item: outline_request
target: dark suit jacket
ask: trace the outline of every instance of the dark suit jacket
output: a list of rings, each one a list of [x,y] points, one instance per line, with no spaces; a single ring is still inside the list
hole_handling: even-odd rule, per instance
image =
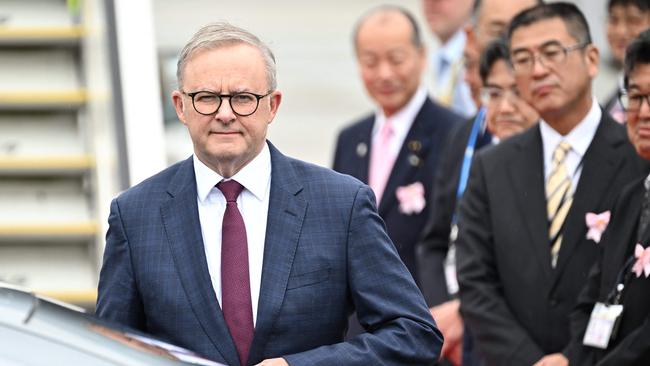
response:
[[[617,276],[627,260],[634,252],[634,247],[637,242],[637,228],[645,190],[643,178],[630,184],[624,189],[613,210],[610,222],[600,244],[602,251],[589,276],[587,284],[581,293],[575,310],[571,315],[572,339],[570,353],[571,365],[594,365],[605,366],[650,365],[650,319],[647,319],[635,329],[622,338],[617,338],[606,351],[582,345],[584,334],[595,302],[605,302],[610,292],[617,284]],[[650,230],[646,230],[640,242],[647,244],[650,240]],[[629,316],[630,307],[624,308],[623,317]],[[646,309],[650,304],[645,304]]]
[[[563,240],[556,268],[552,268],[546,211],[545,188],[541,132],[536,126],[493,147],[486,148],[475,156],[467,188],[459,207],[460,228],[457,249],[457,263],[462,315],[476,337],[479,350],[488,365],[531,365],[547,354],[566,351],[569,341],[569,313],[576,303],[576,297],[586,281],[587,274],[596,257],[598,248],[593,241],[586,239],[585,213],[590,212],[601,212],[611,209],[619,188],[642,174],[641,162],[628,141],[623,128],[604,113],[598,129],[583,159],[583,169],[565,225]]]
[[[449,247],[449,240],[453,215],[456,210],[457,198],[457,191],[460,177],[460,173],[472,128],[476,117],[474,117],[453,127],[450,132],[444,145],[434,179],[432,194],[429,197],[428,207],[430,211],[430,216],[422,234],[420,264],[421,288],[429,306],[434,306],[449,300],[449,296],[444,273],[444,263]],[[491,135],[487,130],[479,135],[475,147],[476,151],[491,143]]]
[[[395,193],[397,188],[421,181],[425,189],[425,200],[432,194],[433,178],[438,162],[441,148],[450,129],[453,125],[462,121],[460,117],[427,98],[416,117],[394,164],[378,209],[379,214],[385,221],[389,236],[397,248],[401,258],[417,281],[415,247],[429,215],[428,208],[423,209],[420,213],[408,215],[399,212],[399,203]],[[355,123],[341,132],[338,138],[333,167],[336,171],[353,176],[366,184],[368,180],[371,137],[375,116],[371,115]],[[359,154],[364,149],[358,150],[361,143],[366,146],[365,154]]]
[[[264,359],[283,356],[292,365],[396,365],[408,360],[412,364],[429,365],[435,361],[440,351],[442,339],[418,290],[386,234],[369,188],[352,178],[284,156],[269,144],[271,151],[272,173],[261,287],[255,332],[248,363],[252,365]],[[208,270],[198,214],[196,186],[192,158],[167,169],[125,192],[112,202],[103,267],[100,274],[97,313],[100,317],[142,330],[228,365],[239,365],[239,360],[214,292]],[[348,316],[356,309],[361,322],[372,331],[343,344]]]

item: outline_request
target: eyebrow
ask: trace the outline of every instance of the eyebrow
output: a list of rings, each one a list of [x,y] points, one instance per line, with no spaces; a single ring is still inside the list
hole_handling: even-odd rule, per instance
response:
[[[536,48],[540,49],[553,45],[562,46],[561,42],[557,40],[550,40],[543,43],[539,46]],[[527,48],[522,47],[520,48],[514,49],[511,54],[514,54],[518,52],[526,51],[531,52],[531,50]]]
[[[485,87],[490,88],[509,89],[516,89],[516,83],[506,86],[499,85],[492,83],[486,82]]]

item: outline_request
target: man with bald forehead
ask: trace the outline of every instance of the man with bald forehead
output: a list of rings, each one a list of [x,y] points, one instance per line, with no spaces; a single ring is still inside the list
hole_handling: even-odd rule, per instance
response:
[[[438,162],[440,150],[451,127],[461,122],[461,118],[430,99],[422,82],[422,77],[426,64],[426,51],[413,16],[401,7],[383,6],[371,10],[358,21],[354,35],[354,44],[361,77],[368,94],[377,107],[375,111],[342,130],[337,138],[333,169],[369,184],[376,196],[379,213],[386,224],[387,230],[401,257],[414,278],[419,281],[415,247],[429,214],[426,201],[432,194],[432,182]]]

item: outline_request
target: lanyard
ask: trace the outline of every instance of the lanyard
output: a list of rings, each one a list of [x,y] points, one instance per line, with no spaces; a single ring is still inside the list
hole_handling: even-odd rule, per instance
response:
[[[456,205],[459,202],[465,190],[469,176],[469,172],[476,145],[478,140],[478,136],[484,121],[486,111],[485,107],[481,107],[478,112],[474,120],[466,148],[464,154],[463,161],[461,168],[457,190],[456,199],[457,197]],[[452,224],[456,225],[457,217],[455,211],[452,220]]]
[[[606,301],[610,304],[616,305],[620,304],[620,300],[624,289],[631,276],[631,268],[636,259],[633,254],[625,263],[618,273],[615,287],[611,291],[608,295]]]

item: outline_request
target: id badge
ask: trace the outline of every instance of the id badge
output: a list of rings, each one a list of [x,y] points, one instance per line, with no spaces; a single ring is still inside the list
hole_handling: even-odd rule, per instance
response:
[[[451,227],[449,239],[450,243],[448,252],[443,264],[444,266],[444,272],[447,288],[448,294],[453,295],[459,292],[459,286],[457,278],[456,265],[456,241],[458,234],[458,227],[455,223]]]
[[[598,302],[593,308],[583,341],[584,345],[602,349],[606,349],[615,331],[623,310],[623,305],[610,305]]]

